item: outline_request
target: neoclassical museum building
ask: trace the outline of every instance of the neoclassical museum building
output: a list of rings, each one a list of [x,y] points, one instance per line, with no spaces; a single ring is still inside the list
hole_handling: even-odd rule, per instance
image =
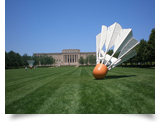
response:
[[[55,64],[52,65],[56,65],[58,66],[63,65],[79,65],[78,59],[79,60],[81,56],[85,59],[87,55],[94,55],[95,57],[96,53],[97,52],[80,52],[80,50],[78,49],[65,49],[60,53],[33,53],[33,56],[45,56],[43,55],[52,56],[55,60]]]

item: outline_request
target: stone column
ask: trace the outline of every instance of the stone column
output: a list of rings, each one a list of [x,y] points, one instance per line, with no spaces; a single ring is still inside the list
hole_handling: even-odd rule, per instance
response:
[[[61,65],[64,59],[64,54],[62,54]]]
[[[69,58],[69,62],[67,63],[70,63],[70,55],[67,57]]]
[[[65,62],[65,54],[64,56],[64,64]]]
[[[75,60],[77,63],[76,54],[75,56]]]
[[[73,56],[71,54],[71,63],[73,63]]]
[[[67,64],[67,56],[66,54],[66,58],[65,56],[66,60],[65,60]]]
[[[74,54],[72,55],[73,57],[73,64],[74,62]]]
[[[68,60],[67,60],[69,64],[69,54],[68,56]]]
[[[65,61],[65,55],[63,53],[63,64]],[[61,62],[62,62],[62,61],[61,60]]]
[[[68,61],[69,58],[69,55],[67,55],[67,63],[69,63],[69,59]]]

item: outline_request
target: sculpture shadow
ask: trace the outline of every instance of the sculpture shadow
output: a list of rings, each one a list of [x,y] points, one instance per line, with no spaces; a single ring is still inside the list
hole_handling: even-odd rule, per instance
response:
[[[111,75],[109,76],[105,76],[104,80],[105,79],[114,79],[127,77],[132,77],[137,75]]]
[[[100,80],[111,79],[115,79],[128,77],[133,77],[137,75],[108,75],[110,76],[105,76],[105,78],[103,79],[94,79],[96,80]]]

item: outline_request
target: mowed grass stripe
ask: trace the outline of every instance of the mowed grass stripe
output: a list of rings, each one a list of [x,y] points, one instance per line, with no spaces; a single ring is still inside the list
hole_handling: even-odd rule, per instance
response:
[[[6,83],[11,82],[17,81],[19,79],[23,79],[24,77],[24,79],[29,77],[33,77],[35,75],[36,76],[40,76],[46,74],[58,73],[57,72],[57,71],[61,72],[59,71],[63,72],[64,71],[60,69],[62,68],[50,68],[48,69],[47,67],[48,70],[43,70],[46,69],[46,68],[41,69],[40,68],[38,69],[34,70],[36,69],[29,69],[26,71],[22,69],[20,69],[21,73],[20,71],[19,74],[16,73],[17,69],[13,69],[14,71],[15,72],[11,73],[12,72],[12,70],[7,70],[5,71],[6,75],[5,73],[6,78],[5,76]],[[11,74],[16,74],[17,75],[13,77],[12,75],[11,76],[10,78],[10,75],[7,75],[10,73]],[[70,70],[71,68],[70,67],[66,70]],[[19,75],[20,74],[22,75]]]
[[[25,78],[31,76],[33,76],[33,73],[39,75],[43,74],[44,73],[46,72],[42,72],[42,69],[35,69],[37,70],[33,69],[29,69],[26,71],[23,69],[10,69],[8,70],[5,71],[6,78],[5,76],[6,80],[10,81],[10,79],[12,83],[14,79],[15,80],[21,78]],[[19,75],[20,74],[22,75]]]
[[[44,101],[43,105],[41,105],[41,107],[36,113],[40,114],[49,113],[49,114],[54,113],[59,113],[64,114],[68,113],[72,114],[77,113],[77,111],[79,107],[80,96],[79,95],[79,90],[80,86],[78,82],[79,82],[80,77],[79,77],[81,73],[82,68],[77,68],[77,70],[72,74],[64,78],[56,79],[58,80],[57,83],[59,80],[63,80],[63,82],[59,88],[55,91],[53,93],[49,98]],[[75,82],[75,77],[77,78]]]
[[[116,81],[118,82],[113,84],[108,84],[107,87],[104,83],[102,86],[105,90],[107,92],[113,96],[114,96],[113,98],[115,99],[112,104],[113,106],[110,108],[118,108],[117,113],[131,113],[129,114],[136,113],[142,113],[144,112],[149,114],[151,111],[151,113],[154,112],[154,108],[155,104],[154,103],[154,99],[147,96],[140,92],[138,92],[131,87],[126,86],[127,82],[120,82]],[[140,109],[138,108],[142,108],[145,110]],[[128,109],[129,108],[131,109]]]
[[[36,79],[40,79],[44,77],[53,77],[51,76],[56,75],[64,71],[59,70],[61,71],[54,69],[53,70],[51,73],[46,73],[46,72],[42,74],[37,74],[33,73],[32,76],[24,78],[25,77],[21,78],[23,77],[19,77],[19,79],[15,80],[11,80],[13,81],[8,83],[7,81],[9,80],[6,80],[7,83],[5,84],[6,88],[7,90],[7,88],[11,90],[12,90],[12,87],[13,89],[15,85],[17,89],[17,86],[20,87],[25,85],[26,82],[28,85],[29,81],[32,81]],[[71,70],[69,69],[67,70],[65,71],[67,71]]]
[[[60,85],[62,81],[59,83],[54,83],[56,78],[60,77],[61,76],[66,76],[70,73],[73,73],[75,69],[75,68],[73,69],[72,70],[67,72],[63,72],[63,74],[61,74],[52,78],[47,82],[37,87],[36,88],[36,85],[34,89],[29,91],[29,92],[21,94],[25,96],[21,97],[20,98],[13,101],[12,102],[11,104],[7,105],[6,110],[7,114],[8,112],[15,113],[27,113],[31,112],[32,113],[34,109],[34,113],[35,111],[36,106],[38,106],[50,93],[51,89],[50,88],[53,88],[52,91],[53,91],[58,88],[56,87]],[[45,86],[51,87],[49,88],[46,88]],[[27,106],[23,106],[24,103]],[[53,84],[54,86],[50,85]],[[41,90],[42,89],[44,90]],[[34,104],[35,103],[37,104]]]
[[[29,86],[33,86],[33,87],[37,85],[35,84],[40,84],[41,82],[45,82],[46,79],[46,82],[48,78],[49,80],[51,76],[52,77],[57,74],[59,74],[63,71],[59,72],[57,70],[57,73],[48,74],[48,72],[46,75],[42,75],[38,76],[34,74],[33,73],[33,77],[24,79],[17,80],[20,82],[17,83],[16,81],[14,85],[13,83],[15,82],[12,83],[11,81],[10,85],[6,86],[6,89],[5,90],[9,92],[10,90],[10,93],[14,93],[15,90],[19,92],[20,91],[26,90],[26,88],[27,86],[27,90],[29,88],[33,88]],[[39,79],[44,79],[42,81]],[[10,95],[11,94],[7,95],[10,96]],[[66,71],[68,71],[67,69]]]
[[[93,76],[92,72],[93,72],[94,67],[87,67],[71,68],[71,72],[65,72],[69,67],[66,68],[62,67],[57,69],[57,71],[64,71],[59,74],[56,74],[57,78],[50,77],[50,79],[44,78],[40,79],[41,83],[43,81],[42,79],[50,80],[49,82],[39,87],[35,90],[26,94],[25,90],[21,93],[25,96],[18,99],[16,99],[6,106],[6,113],[53,113],[57,114],[61,113],[66,114],[64,113],[93,114],[118,114],[123,113],[134,114],[138,113],[155,114],[155,69],[131,68],[125,68],[117,67],[109,71],[104,79],[100,80],[96,80]],[[6,101],[11,98],[8,97],[9,92],[7,89]],[[46,69],[43,70],[48,73],[52,70]],[[16,97],[18,96],[18,92],[14,92]],[[32,89],[35,86],[32,84]],[[33,82],[37,82],[34,79]],[[13,101],[12,95],[10,95]],[[27,86],[31,84],[26,84]]]
[[[5,104],[7,105],[13,102],[14,101],[21,99],[19,98],[24,98],[26,95],[31,93],[35,91],[41,87],[42,87],[46,84],[61,76],[65,75],[75,70],[77,68],[73,68],[73,69],[66,72],[62,72],[57,75],[55,75],[41,79],[35,80],[32,81],[32,83],[25,85],[22,87],[18,88],[15,90],[11,92],[6,92],[6,95],[5,100],[6,98]]]
[[[121,77],[125,80],[120,80],[118,83],[114,84],[114,87],[118,87],[119,88],[115,88],[119,90],[118,92],[122,91],[126,91],[120,96],[123,96],[131,105],[131,109],[132,113],[134,113],[133,109],[137,109],[137,113],[144,113],[142,112],[149,113],[153,113],[155,110],[155,95],[154,97],[155,92],[154,77],[152,80],[150,73],[152,72],[154,75],[154,70],[150,69],[149,71],[147,68],[145,73],[143,73],[144,69],[133,68],[129,68],[129,70],[123,71],[125,75],[126,74],[135,74],[133,75],[128,75],[128,77]],[[139,108],[143,108],[144,109],[139,109]],[[144,78],[141,78],[142,77]],[[153,85],[150,85],[151,84]]]
[[[108,89],[113,93],[118,94],[119,97],[123,97],[121,98],[124,99],[124,103],[126,100],[128,104],[123,104],[126,105],[122,108],[127,108],[130,106],[130,107],[129,111],[122,111],[122,109],[121,110],[122,113],[144,113],[142,112],[149,113],[154,113],[155,109],[155,102],[154,104],[155,99],[154,94],[155,94],[154,90],[154,79],[150,79],[150,77],[147,72],[145,74],[141,72],[142,70],[143,69],[137,70],[137,68],[129,68],[129,70],[125,70],[119,71],[119,75],[118,72],[119,68],[116,69],[117,73],[117,75],[112,75],[112,71],[110,74],[111,78],[110,78],[106,80],[111,80],[115,83],[110,83]],[[153,82],[152,85],[152,87],[149,83],[149,82]],[[151,73],[154,73],[154,70],[149,70],[153,72]],[[145,77],[144,79],[140,78],[138,77]],[[141,109],[138,108],[143,108],[143,110]],[[123,75],[126,74],[128,75]],[[123,69],[122,67],[121,69]],[[116,96],[115,94],[114,96]]]
[[[78,113],[87,113],[85,114],[92,113],[90,114],[94,113],[99,114],[106,113],[110,113],[108,112],[113,111],[112,107],[110,107],[110,104],[113,104],[113,100],[114,100],[111,93],[106,91],[106,88],[103,87],[105,86],[100,83],[102,81],[106,83],[107,85],[107,83],[104,78],[104,80],[96,80],[93,76],[93,68],[89,67],[91,68],[85,68],[86,74],[86,76],[89,78],[86,78],[85,82],[88,82],[88,84],[83,84],[83,91],[81,91],[82,98],[81,102],[82,101],[80,106],[81,106],[80,112]]]
[[[99,106],[100,103],[101,105],[101,102],[99,102],[99,97],[101,97],[99,93],[99,92],[96,91],[101,91],[99,87],[99,85],[98,87],[95,79],[92,74],[92,70],[91,72],[88,68],[84,67],[83,68],[81,76],[82,77],[80,81],[81,87],[80,89],[80,93],[79,93],[81,96],[80,105],[78,113],[81,114],[83,113],[86,114],[90,113],[88,114],[96,113],[97,110]]]
[[[108,82],[108,84],[103,83],[100,81],[98,82],[96,82],[101,89],[101,92],[105,94],[101,94],[103,95],[103,99],[105,99],[105,104],[103,104],[104,113],[108,114],[111,113],[115,114],[119,113],[123,114],[128,113],[137,113],[137,109],[136,111],[133,107],[133,110],[132,107],[130,103],[130,100],[127,100],[123,94],[125,94],[129,92],[130,94],[130,89],[126,88],[127,89],[124,89],[123,84],[119,86],[123,89],[120,89],[118,87],[114,86],[113,87],[111,82]],[[117,80],[117,84],[119,84],[118,82]],[[98,113],[99,113],[98,109],[97,112]],[[102,109],[101,107],[100,109]]]
[[[103,112],[106,113],[144,113],[142,112],[149,113],[154,113],[155,109],[154,110],[155,106],[154,101],[155,101],[154,94],[154,89],[153,92],[150,94],[152,94],[152,98],[148,98],[150,97],[144,95],[143,93],[137,92],[132,88],[136,88],[136,86],[132,87],[133,84],[134,86],[135,84],[135,78],[132,79],[130,78],[141,74],[134,73],[137,75],[123,75],[128,73],[123,72],[115,73],[110,72],[110,75],[107,74],[106,78],[106,79],[100,80],[96,80],[98,84],[96,86],[100,88],[102,91],[101,95],[104,97],[101,97],[107,101],[108,101],[107,98],[109,98],[109,101],[106,105],[102,104],[103,105],[102,108],[100,106],[93,110],[97,110],[95,111],[85,111],[88,113],[99,113],[98,110],[100,108],[100,110],[103,109]],[[89,106],[94,107],[96,107],[96,103],[95,106],[94,106],[90,103],[88,103],[86,107]],[[131,86],[127,87],[124,85],[129,84],[131,85]],[[88,72],[90,76],[92,73],[92,69],[90,72]],[[107,78],[108,76],[112,76],[111,80],[110,78]],[[95,89],[95,94],[99,94],[98,93]],[[91,87],[90,85],[90,88],[94,86],[95,84],[93,86],[93,83]],[[95,98],[95,100],[99,99],[100,98]],[[114,110],[113,109],[117,110],[114,112],[113,112]],[[138,108],[140,108],[141,106],[142,110]],[[125,79],[123,82],[122,79]],[[138,100],[142,99],[141,101]],[[134,79],[134,81],[132,81],[133,79]],[[115,81],[114,82],[114,83],[111,82]],[[146,85],[145,89],[147,87]],[[90,93],[92,93],[91,90]],[[132,95],[133,97],[133,98],[131,97]],[[130,108],[130,109],[127,108],[131,107]],[[121,78],[120,80],[118,79]],[[127,81],[125,80],[128,79]],[[88,69],[90,69],[89,67]],[[115,75],[115,79],[114,77]],[[136,85],[138,85],[137,83]],[[137,100],[135,100],[136,98]],[[145,101],[145,105],[144,103]],[[89,108],[87,109],[89,110]],[[89,87],[88,88],[89,90]],[[102,94],[103,93],[105,94]],[[106,94],[107,93],[109,94]],[[89,99],[89,96],[88,97]],[[111,98],[113,99],[110,99]],[[105,109],[106,108],[108,109]]]
[[[84,68],[91,78],[92,76],[93,78],[93,74],[89,68],[85,67]]]

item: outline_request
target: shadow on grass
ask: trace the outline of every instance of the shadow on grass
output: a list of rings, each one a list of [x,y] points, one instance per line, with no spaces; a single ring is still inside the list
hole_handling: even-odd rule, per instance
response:
[[[96,80],[100,80],[113,79],[123,78],[128,77],[133,77],[137,75],[108,75],[110,76],[105,76],[105,78],[103,79],[93,79]]]
[[[104,80],[105,79],[114,79],[127,77],[132,77],[137,75],[111,75],[109,76],[105,76]]]

